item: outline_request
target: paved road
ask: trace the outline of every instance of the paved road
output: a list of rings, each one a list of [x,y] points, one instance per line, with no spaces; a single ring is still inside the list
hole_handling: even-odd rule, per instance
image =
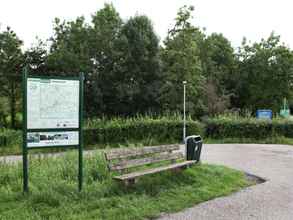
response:
[[[198,205],[178,213],[163,216],[158,220],[195,220],[199,219],[208,220],[245,220],[249,219],[266,220],[293,220],[293,146],[281,145],[238,144],[209,144],[204,146],[202,160],[205,162],[224,165],[251,173],[268,180],[264,183],[253,186],[227,197],[218,198]]]

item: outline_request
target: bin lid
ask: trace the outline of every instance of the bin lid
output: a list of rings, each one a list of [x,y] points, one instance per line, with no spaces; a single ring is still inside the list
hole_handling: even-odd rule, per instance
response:
[[[189,139],[194,139],[196,141],[201,141],[202,139],[200,135],[192,135],[185,138],[185,142],[186,144]]]

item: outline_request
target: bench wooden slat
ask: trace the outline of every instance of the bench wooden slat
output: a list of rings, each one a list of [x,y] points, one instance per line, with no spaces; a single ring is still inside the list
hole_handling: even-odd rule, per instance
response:
[[[157,173],[163,171],[175,169],[181,167],[187,166],[198,162],[196,161],[190,160],[192,161],[186,161],[179,163],[169,165],[161,167],[154,168],[142,171],[139,171],[122,175],[113,177],[115,179],[121,181],[129,180],[130,179],[134,179],[138,177],[146,175],[151,174]]]
[[[140,159],[125,160],[119,161],[115,163],[109,164],[109,169],[112,170],[121,170],[134,167],[145,165],[158,162],[170,160],[183,159],[184,157],[183,153],[182,152],[178,152],[170,153],[164,152],[151,156],[152,157],[138,158]]]
[[[134,156],[147,155],[145,154],[159,153],[163,152],[179,150],[180,148],[181,147],[177,144],[175,145],[169,145],[153,146],[137,148],[127,148],[113,149],[105,152],[106,159],[109,160],[117,159],[121,159]]]

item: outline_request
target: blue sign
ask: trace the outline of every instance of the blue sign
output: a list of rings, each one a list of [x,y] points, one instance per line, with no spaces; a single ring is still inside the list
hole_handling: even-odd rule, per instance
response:
[[[272,119],[272,110],[257,110],[256,114],[256,118],[261,119]]]

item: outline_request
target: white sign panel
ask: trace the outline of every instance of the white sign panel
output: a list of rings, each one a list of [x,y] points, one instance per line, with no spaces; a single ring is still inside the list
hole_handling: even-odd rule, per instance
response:
[[[30,147],[36,147],[55,146],[65,146],[78,145],[79,143],[79,135],[77,131],[74,131],[70,132],[31,132],[27,133],[27,146]]]
[[[27,81],[27,129],[37,129],[60,128],[79,128],[79,80],[68,80],[50,79],[28,78]]]

